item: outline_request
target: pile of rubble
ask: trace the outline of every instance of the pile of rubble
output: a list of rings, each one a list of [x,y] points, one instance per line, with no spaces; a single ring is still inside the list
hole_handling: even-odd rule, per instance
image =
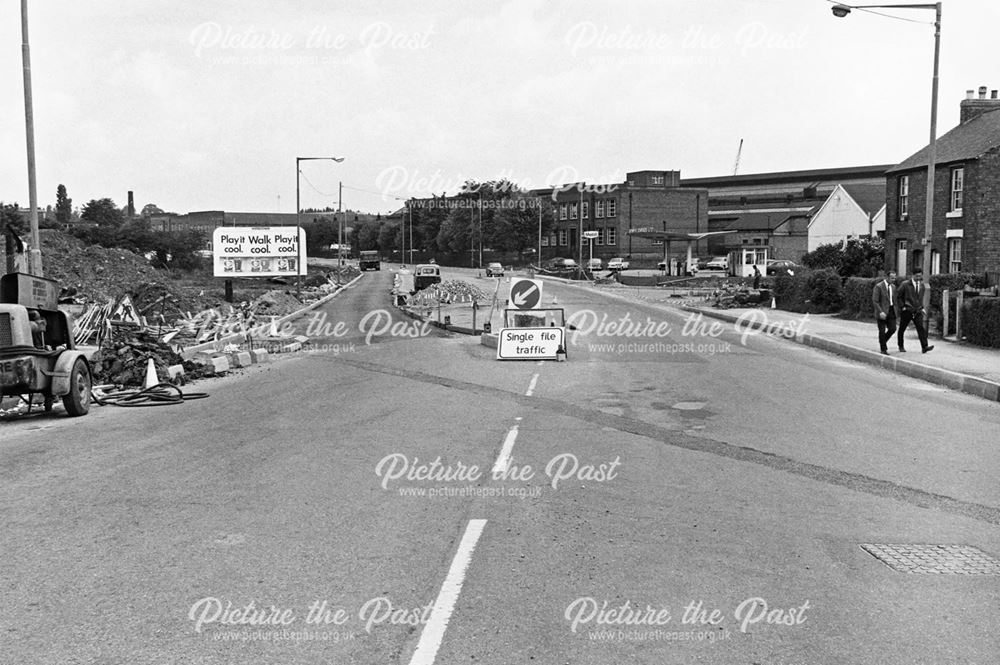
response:
[[[421,305],[443,303],[443,304],[471,302],[476,301],[481,303],[492,298],[492,294],[487,294],[472,284],[459,280],[447,280],[437,284],[433,285],[422,290],[416,294],[416,304]]]
[[[753,289],[742,283],[732,283],[726,282],[710,294],[707,298],[715,308],[724,309],[752,307],[771,304],[771,291],[765,289]]]
[[[133,284],[158,281],[160,274],[144,257],[124,249],[112,249],[86,244],[71,235],[51,229],[44,229],[39,231],[45,276],[58,282],[67,292],[75,297],[76,302],[100,302],[121,297]]]
[[[113,384],[127,387],[144,386],[149,358],[153,359],[157,374],[161,381],[181,383],[181,376],[170,376],[169,367],[181,365],[184,371],[182,379],[193,379],[202,377],[210,373],[203,364],[183,359],[171,346],[163,342],[153,334],[141,330],[125,331],[118,329],[112,337],[104,343],[91,359],[91,365],[95,384]]]

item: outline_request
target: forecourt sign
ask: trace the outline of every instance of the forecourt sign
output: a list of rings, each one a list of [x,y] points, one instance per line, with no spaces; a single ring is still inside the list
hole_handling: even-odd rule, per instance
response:
[[[499,331],[497,350],[497,360],[557,360],[557,354],[561,349],[565,354],[565,327],[548,327],[504,328]]]
[[[273,227],[218,227],[213,232],[212,241],[214,277],[265,277],[305,275],[305,259],[306,235],[302,227],[288,226]]]
[[[542,281],[535,279],[519,278],[511,281],[510,292],[510,303],[513,308],[525,310],[538,308],[541,304],[542,288]]]

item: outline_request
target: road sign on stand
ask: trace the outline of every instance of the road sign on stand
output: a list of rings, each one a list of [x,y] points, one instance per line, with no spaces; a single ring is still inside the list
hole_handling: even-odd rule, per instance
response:
[[[505,328],[500,330],[498,337],[497,360],[556,360],[565,359],[566,355],[565,342],[565,327],[535,327],[533,328]]]
[[[583,239],[595,239],[599,237],[599,232],[595,230],[588,231],[584,231],[582,235]]]
[[[513,308],[525,310],[538,308],[540,306],[542,293],[542,280],[519,278],[511,282],[510,293],[510,303]]]

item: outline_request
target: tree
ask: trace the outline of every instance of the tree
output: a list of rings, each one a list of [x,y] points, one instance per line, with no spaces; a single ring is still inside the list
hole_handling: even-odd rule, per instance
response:
[[[57,186],[55,214],[57,223],[61,225],[67,225],[71,222],[72,216],[72,199],[68,198],[66,188],[62,183]]]
[[[140,216],[145,217],[149,217],[153,215],[159,215],[165,212],[155,204],[151,203],[147,203],[141,210]]]
[[[852,277],[874,277],[884,266],[884,258],[885,244],[882,238],[864,237],[859,239],[851,239],[843,243],[833,243],[822,245],[803,256],[802,261],[807,268],[815,269],[832,268],[843,278]]]
[[[118,228],[122,226],[125,220],[124,215],[121,210],[116,207],[112,199],[108,198],[104,198],[99,200],[91,200],[85,205],[81,215],[81,219],[102,227],[114,228]]]
[[[25,235],[29,230],[24,217],[21,213],[18,203],[6,204],[0,201],[0,231],[5,230],[8,225],[19,235]]]

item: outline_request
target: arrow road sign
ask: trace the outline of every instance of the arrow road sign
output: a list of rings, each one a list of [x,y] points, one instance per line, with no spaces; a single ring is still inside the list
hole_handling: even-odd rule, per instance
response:
[[[511,282],[510,293],[510,301],[513,308],[525,310],[538,308],[541,302],[542,284],[541,280],[519,278]]]

